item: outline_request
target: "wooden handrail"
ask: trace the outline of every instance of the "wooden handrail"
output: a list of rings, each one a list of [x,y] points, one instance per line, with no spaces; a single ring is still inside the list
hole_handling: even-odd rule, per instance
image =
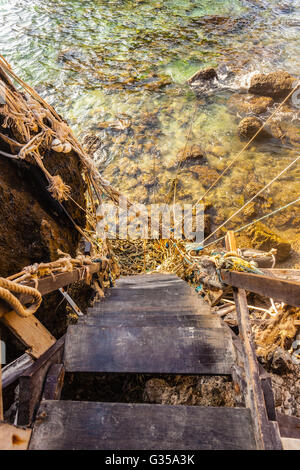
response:
[[[24,318],[22,318],[12,311],[10,306],[3,301],[0,301],[0,321],[11,330],[14,335],[26,346],[30,349],[26,352],[35,359],[39,357],[57,341],[51,334],[34,315]],[[54,276],[48,276],[39,280],[38,289],[43,296],[58,289],[78,281],[86,279],[87,274],[90,275],[99,271],[102,266],[101,261],[73,269],[72,271],[59,273]],[[23,304],[30,299],[25,296],[19,296],[20,300]],[[34,286],[33,281],[23,284],[31,287]]]
[[[284,279],[277,277],[272,277],[269,275],[263,275],[241,272],[221,270],[221,278],[224,283],[234,287],[244,289],[248,291],[256,293],[293,306],[300,307],[300,282]]]
[[[85,278],[87,273],[92,274],[98,272],[101,268],[101,263],[98,262],[78,268],[74,268],[74,270],[55,274],[55,276],[48,276],[43,278],[39,280],[37,288],[42,295],[45,295],[68,285],[79,281]],[[11,309],[4,301],[0,301],[0,317],[4,314],[8,313]],[[23,295],[19,297],[20,303],[25,303],[31,299],[27,296]],[[34,281],[30,281],[22,284],[29,287],[35,287]]]

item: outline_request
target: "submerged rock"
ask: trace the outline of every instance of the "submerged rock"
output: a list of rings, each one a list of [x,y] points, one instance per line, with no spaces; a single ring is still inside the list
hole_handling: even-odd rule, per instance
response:
[[[197,174],[201,184],[206,188],[210,187],[216,180],[218,178],[219,174],[215,169],[204,166],[197,165],[192,167],[192,171]]]
[[[258,131],[261,127],[263,122],[259,119],[255,117],[246,117],[241,120],[238,127],[238,132],[241,137],[246,138],[252,138]],[[260,136],[266,135],[266,131],[262,130]]]
[[[285,240],[261,223],[257,223],[253,226],[252,226],[247,229],[247,235],[251,238],[252,246],[257,249],[268,252],[273,248],[277,250],[276,260],[280,262],[285,260],[290,257],[291,249],[291,244]]]
[[[264,96],[257,96],[235,93],[229,100],[228,104],[230,109],[234,110],[241,114],[247,114],[252,113],[258,115],[263,114],[272,106],[274,102],[273,98]]]
[[[201,160],[205,158],[205,153],[201,147],[201,146],[194,144],[196,145],[189,145],[180,149],[178,153],[177,152],[177,157],[180,162],[197,163]]]
[[[299,147],[300,145],[300,128],[295,126],[289,126],[289,127],[286,132],[286,136],[289,140],[292,145]]]
[[[267,74],[257,74],[252,77],[250,83],[249,92],[257,95],[268,96],[272,97],[277,99],[286,97],[293,88],[296,79],[287,72],[283,71],[278,71]]]
[[[215,68],[205,68],[207,69],[200,70],[193,75],[188,81],[189,84],[193,84],[194,82],[201,81],[206,81],[216,79],[218,78],[217,72],[216,72]]]

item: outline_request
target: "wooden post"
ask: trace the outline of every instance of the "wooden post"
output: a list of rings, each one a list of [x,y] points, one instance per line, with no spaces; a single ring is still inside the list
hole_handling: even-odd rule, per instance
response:
[[[246,406],[250,408],[253,417],[257,447],[264,450],[280,449],[282,448],[279,435],[278,426],[269,422],[262,388],[260,379],[259,366],[257,360],[254,346],[252,340],[252,333],[250,324],[246,293],[244,289],[237,288],[233,287],[234,300],[236,305],[239,333],[243,345],[244,353],[244,363],[247,385],[246,402]],[[236,252],[237,250],[236,240],[233,232],[229,232],[226,236],[225,241],[227,251]]]
[[[226,235],[225,241],[226,249],[229,251],[236,253],[237,251],[237,245],[235,235],[233,231],[228,231]]]

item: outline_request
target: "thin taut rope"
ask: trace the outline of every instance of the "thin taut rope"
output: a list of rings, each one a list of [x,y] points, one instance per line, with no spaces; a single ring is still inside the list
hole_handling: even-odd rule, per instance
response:
[[[300,197],[298,197],[298,198],[285,205],[280,207],[269,213],[237,229],[233,230],[234,233],[237,233],[251,226],[256,223],[261,221],[287,208],[296,203],[300,202]],[[211,242],[204,246],[203,247],[203,248],[207,248],[207,247],[217,243],[225,239],[226,235],[223,236]]]
[[[295,92],[299,87],[300,86],[300,82],[298,82],[296,86],[293,89],[281,103],[274,111],[266,120],[259,129],[254,135],[245,145],[240,151],[233,159],[218,177],[215,181],[207,190],[198,200],[194,205],[194,207],[201,201],[206,197],[206,196],[216,185],[223,176],[231,167],[235,162],[241,155],[249,146],[255,139],[265,127],[266,125],[282,107]]]
[[[203,243],[209,239],[223,227],[233,218],[238,214],[248,205],[258,196],[261,194],[277,180],[297,162],[300,158],[300,156],[299,156],[295,159],[286,167],[278,174],[257,193],[248,201],[241,207],[235,212],[223,223],[219,226],[209,235],[204,239]]]

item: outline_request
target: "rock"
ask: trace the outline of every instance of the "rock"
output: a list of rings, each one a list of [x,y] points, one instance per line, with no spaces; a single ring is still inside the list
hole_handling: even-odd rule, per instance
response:
[[[288,372],[293,368],[293,364],[291,359],[291,355],[286,351],[279,347],[272,353],[272,357],[270,359],[270,366],[273,372],[275,372],[279,374],[284,374]]]
[[[289,140],[291,144],[296,146],[300,146],[300,128],[295,126],[290,126],[287,130],[286,132],[286,136]]]
[[[200,377],[194,376],[178,376],[166,376],[166,379],[152,378],[146,382],[143,395],[144,402],[171,405],[226,406],[233,407],[235,404],[234,390],[230,379],[223,377],[214,377],[204,376]]]
[[[220,158],[222,158],[226,156],[229,152],[230,149],[225,145],[215,145],[210,147],[210,153],[211,153],[216,156]]]
[[[289,258],[291,251],[291,244],[287,241],[283,239],[278,235],[261,223],[257,223],[253,226],[252,226],[247,229],[247,235],[250,237],[253,248],[268,252],[274,247],[277,251],[276,259],[280,262],[285,260]]]
[[[143,399],[144,397],[144,401],[152,403],[162,403],[163,397],[162,399],[163,395],[169,392],[170,388],[165,380],[156,378],[155,378],[148,380],[145,385],[144,394]]]
[[[193,166],[191,170],[197,175],[199,179],[201,184],[206,188],[210,187],[216,180],[218,178],[219,174],[215,169],[210,168],[206,166],[200,166],[196,165],[198,166]]]
[[[197,163],[204,158],[205,158],[205,153],[200,146],[195,144],[196,145],[189,145],[180,149],[178,153],[177,152],[177,157],[180,162]]]
[[[272,97],[276,99],[283,98],[287,96],[292,89],[296,79],[287,72],[283,71],[277,71],[267,74],[257,74],[252,77],[250,83],[249,92],[257,95],[268,96]]]
[[[253,116],[249,116],[241,120],[238,126],[238,132],[241,138],[247,139],[251,139],[259,130],[263,124],[263,122],[259,119],[258,118]],[[257,138],[269,137],[273,136],[270,130],[270,128],[263,128],[257,136]]]
[[[274,102],[273,98],[264,96],[256,96],[236,93],[230,98],[228,102],[229,108],[241,114],[250,114],[250,113],[258,115],[263,114],[272,106]]]
[[[215,68],[206,68],[195,73],[188,81],[189,84],[192,84],[197,81],[205,81],[209,80],[218,79],[218,76],[216,71]]]
[[[255,117],[244,117],[240,122],[238,128],[238,132],[240,136],[240,137],[249,139],[253,137],[258,131],[261,127],[263,122],[259,119]],[[266,135],[266,131],[262,130],[260,134],[261,137]]]

